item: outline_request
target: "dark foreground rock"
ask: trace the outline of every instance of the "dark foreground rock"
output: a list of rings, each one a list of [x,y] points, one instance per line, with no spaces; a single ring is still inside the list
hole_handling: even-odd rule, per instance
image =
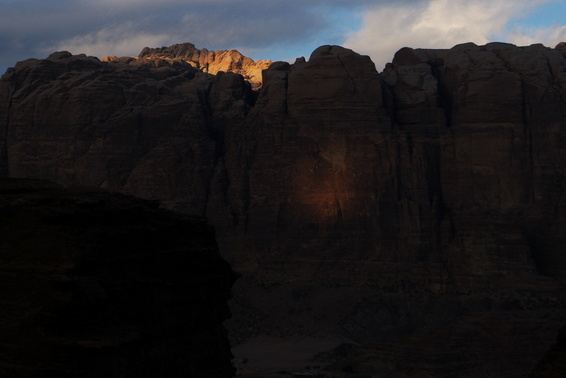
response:
[[[566,376],[566,327],[563,327],[560,331],[555,344],[536,368],[531,375],[532,378],[557,378]]]
[[[0,377],[74,377],[232,377],[231,355],[226,332],[222,324],[229,316],[227,304],[234,276],[227,263],[219,257],[212,229],[204,220],[159,209],[157,203],[85,188],[65,189],[49,182],[29,180],[0,180],[0,299],[2,306],[0,321]]]

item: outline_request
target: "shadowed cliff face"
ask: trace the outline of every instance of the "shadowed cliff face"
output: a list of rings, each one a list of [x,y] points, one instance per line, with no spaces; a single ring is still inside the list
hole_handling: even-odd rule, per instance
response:
[[[173,59],[154,68],[155,60],[103,63],[94,58],[58,53],[45,60],[27,60],[7,72],[0,83],[2,171],[5,176],[43,178],[66,184],[78,183],[104,187],[162,201],[169,208],[208,216],[217,228],[222,252],[242,271],[270,276],[279,272],[304,277],[369,280],[388,287],[415,286],[439,292],[497,285],[532,285],[542,275],[561,279],[566,268],[563,246],[563,189],[566,65],[563,51],[536,45],[523,48],[496,43],[483,46],[464,44],[448,50],[401,49],[383,73],[379,75],[369,58],[337,46],[324,46],[294,64],[276,63],[264,72],[264,86],[257,97],[239,74],[208,75]],[[167,49],[144,50],[142,56],[203,54],[177,45]]]
[[[434,170],[442,214],[436,221],[449,223],[450,231],[441,235],[440,240],[447,255],[461,254],[463,265],[449,264],[461,275],[471,268],[473,275],[519,277],[534,268],[540,273],[562,279],[566,266],[562,249],[562,233],[552,231],[564,227],[562,171],[565,156],[561,141],[565,133],[566,64],[563,52],[538,45],[523,48],[495,43],[480,47],[470,44],[457,46],[450,50],[401,50],[383,76],[390,85],[393,100],[396,105],[394,114],[401,132],[414,140],[410,158],[426,160],[425,149],[435,148],[439,169]],[[416,129],[420,131],[433,129],[438,133],[433,143],[418,142],[414,135]],[[410,54],[412,64],[405,63]]]
[[[378,73],[369,58],[337,46],[321,46],[307,59],[299,59],[293,64],[276,62],[263,72],[262,88],[258,93],[237,73],[209,75],[178,56],[206,56],[184,45],[145,51],[141,59],[101,62],[96,59],[59,53],[45,60],[25,60],[0,79],[0,170],[4,176],[45,178],[62,184],[88,184],[162,201],[165,207],[204,216],[216,227],[220,250],[237,270],[264,282],[360,285],[374,294],[344,294],[346,307],[331,326],[340,327],[347,337],[377,348],[357,356],[376,369],[396,369],[397,376],[414,376],[415,371],[427,371],[433,376],[449,376],[455,369],[471,376],[507,371],[519,376],[529,373],[551,341],[563,316],[566,270],[564,188],[566,105],[566,51],[563,44],[554,49],[538,45],[522,47],[496,43],[480,46],[469,43],[446,50],[401,49],[382,73]],[[264,331],[270,328],[271,309],[284,313],[289,309],[259,302],[253,305],[267,314]],[[241,291],[242,308],[253,301]],[[322,325],[326,315],[315,313]],[[290,295],[282,284],[281,297]],[[413,361],[400,367],[397,361]]]
[[[343,48],[326,46],[315,51],[308,62],[298,62],[294,65],[280,64],[265,72],[263,89],[255,106],[244,123],[228,129],[226,135],[227,148],[225,162],[230,184],[227,188],[228,200],[235,217],[236,239],[245,255],[240,252],[234,254],[235,261],[255,264],[262,269],[268,265],[271,274],[285,266],[296,274],[320,278],[339,270],[343,260],[352,261],[351,269],[372,255],[381,239],[381,228],[375,228],[379,215],[376,194],[383,190],[385,184],[377,178],[376,170],[386,169],[390,161],[380,162],[379,154],[389,155],[390,147],[378,132],[382,129],[389,133],[390,123],[381,107],[382,92],[379,77],[368,57],[363,57]],[[222,227],[223,212],[215,213],[212,207],[207,214],[212,219],[218,219],[219,233],[229,234],[230,225]],[[246,197],[244,202],[231,194],[241,193]]]
[[[239,74],[208,75],[199,71],[187,64],[173,64],[155,68],[152,64],[101,63],[98,59],[57,52],[41,62],[32,60],[21,63],[16,70],[8,72],[2,86],[1,130],[3,151],[2,170],[12,177],[28,177],[52,179],[65,184],[78,183],[141,194],[146,198],[160,198],[170,209],[181,209],[190,213],[204,215],[207,204],[208,190],[220,151],[224,119],[229,118],[235,122],[245,116],[255,96]],[[6,140],[10,140],[10,148],[5,147]]]
[[[4,180],[0,181],[0,294],[3,314],[0,319],[0,376],[12,377],[232,377],[229,343],[222,322],[230,316],[227,304],[234,275],[227,263],[219,257],[212,229],[201,219],[159,209],[157,203],[85,188],[64,189],[52,183],[35,180]]]
[[[226,162],[230,185],[226,192],[242,194],[229,202],[242,240],[236,256],[255,261],[262,270],[292,271],[299,276],[367,279],[394,286],[415,284],[434,290],[447,290],[533,282],[538,273],[560,278],[566,266],[561,251],[561,232],[552,232],[563,224],[561,173],[564,157],[561,145],[564,123],[564,57],[559,51],[538,46],[522,48],[497,43],[482,47],[469,44],[442,51],[403,49],[381,76],[368,59],[345,49],[327,46],[315,51],[308,62],[275,65],[265,72],[264,87],[253,110],[240,128],[228,128]],[[210,216],[218,226],[228,217],[210,212]],[[220,228],[222,235],[235,235],[230,231]]]

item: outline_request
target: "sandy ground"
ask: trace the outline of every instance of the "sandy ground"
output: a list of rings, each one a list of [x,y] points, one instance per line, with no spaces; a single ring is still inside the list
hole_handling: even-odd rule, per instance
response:
[[[337,374],[323,371],[320,362],[313,361],[314,356],[333,349],[348,340],[333,338],[321,338],[295,337],[283,339],[271,336],[257,336],[232,349],[238,370],[238,375],[242,377],[279,377],[290,376],[299,374],[322,375],[329,377]]]
[[[347,286],[331,286],[305,282],[265,283],[249,278],[240,278],[235,285],[230,305],[233,317],[225,323],[231,342],[235,365],[241,378],[281,378],[297,376],[320,376],[340,378],[379,378],[453,377],[456,370],[460,377],[473,378],[480,376],[526,376],[555,341],[558,330],[566,321],[566,306],[548,307],[533,295],[514,297],[434,295],[389,295],[367,285]],[[532,308],[523,308],[530,300]],[[512,304],[522,302],[523,307]]]
[[[363,298],[372,295],[374,289],[367,287],[329,287],[301,282],[280,284],[273,283],[264,284],[248,277],[239,279],[236,283],[233,292],[234,297],[230,304],[233,318],[225,323],[229,332],[235,364],[241,377],[278,377],[293,376],[292,373],[318,373],[327,377],[349,377],[349,373],[323,371],[330,362],[315,358],[319,354],[331,351],[342,344],[355,344],[341,329],[341,323],[350,313],[355,305]]]

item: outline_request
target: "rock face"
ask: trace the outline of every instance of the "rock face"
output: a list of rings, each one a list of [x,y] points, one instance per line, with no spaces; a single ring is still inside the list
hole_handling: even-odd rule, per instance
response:
[[[243,258],[271,274],[292,271],[299,276],[369,279],[394,288],[414,285],[436,291],[462,290],[521,285],[529,286],[543,274],[562,280],[566,265],[561,251],[563,216],[560,168],[565,157],[561,142],[564,131],[564,57],[559,51],[537,46],[519,48],[509,45],[492,44],[482,47],[467,45],[448,50],[401,50],[385,73],[378,75],[369,59],[342,48],[329,46],[318,48],[307,62],[275,65],[265,72],[264,88],[244,124],[226,130],[226,161],[229,185],[226,189],[232,218],[207,211],[222,233],[242,238],[230,243]],[[229,219],[236,234],[221,226],[222,219]]]
[[[58,185],[43,181],[2,179],[0,183],[0,294],[2,305],[0,324],[0,376],[9,377],[231,377],[233,373],[229,343],[222,323],[229,315],[227,304],[234,275],[226,262],[219,258],[213,232],[204,220],[159,209],[157,203],[85,188],[64,189]]]
[[[147,64],[105,63],[93,58],[57,53],[42,61],[28,60],[9,70],[0,83],[0,171],[4,176],[43,178],[61,183],[93,185],[162,201],[168,208],[208,216],[217,229],[222,252],[242,271],[272,277],[279,272],[285,277],[291,272],[300,277],[371,281],[390,288],[410,287],[436,291],[480,289],[553,284],[544,277],[565,281],[566,255],[560,252],[565,240],[560,231],[565,224],[561,167],[566,157],[562,141],[565,127],[566,65],[563,51],[537,45],[521,48],[506,44],[462,45],[446,50],[401,49],[383,73],[379,75],[370,59],[338,46],[324,46],[294,64],[276,63],[264,72],[264,86],[258,96],[239,74],[206,75],[185,63]],[[141,52],[141,56],[191,57],[195,61],[208,55],[188,44]]]
[[[58,52],[45,60],[26,60],[7,72],[0,81],[0,171],[3,176],[44,178],[63,184],[93,185],[161,201],[169,208],[206,216],[216,228],[220,249],[236,270],[266,282],[310,281],[349,285],[368,284],[376,294],[356,304],[341,322],[349,336],[369,344],[374,336],[377,350],[392,349],[392,359],[379,362],[391,367],[395,358],[406,359],[407,350],[435,359],[421,345],[442,349],[433,333],[448,339],[443,345],[459,345],[436,320],[421,322],[415,314],[445,314],[438,309],[458,307],[454,334],[468,335],[470,324],[496,329],[504,323],[523,324],[513,331],[515,345],[530,345],[529,332],[538,333],[537,316],[562,317],[566,293],[565,214],[566,50],[563,44],[553,49],[538,45],[523,47],[497,43],[480,46],[469,43],[446,50],[401,49],[381,74],[369,58],[338,46],[321,46],[310,57],[293,63],[277,62],[264,71],[261,90],[256,93],[240,74],[230,73],[211,75],[196,69],[211,61],[233,62],[240,58],[195,49],[191,44],[144,50],[139,59],[116,59],[113,63]],[[432,376],[449,376],[452,368],[467,369],[471,376],[514,365],[513,359],[522,361],[515,376],[527,375],[549,345],[559,322],[554,320],[535,350],[509,356],[507,365],[478,357],[479,369],[457,364],[428,370]],[[485,348],[489,335],[482,335],[457,356],[437,353],[461,361],[481,349],[500,354],[504,340]],[[445,295],[410,306],[412,294]],[[404,365],[398,376],[412,376],[418,367]],[[382,343],[398,336],[414,347]],[[505,311],[504,321],[492,312]],[[534,319],[527,311],[541,311]]]
[[[251,83],[254,89],[261,87],[262,81],[262,71],[270,66],[272,62],[268,60],[255,61],[250,58],[244,56],[236,50],[228,50],[210,51],[206,49],[197,49],[192,43],[186,43],[160,48],[144,48],[138,57],[142,60],[169,60],[186,62],[207,73],[216,74],[221,71],[226,72],[233,72],[242,75],[245,79]]]
[[[459,45],[450,50],[401,50],[383,76],[391,91],[391,99],[395,105],[394,116],[402,137],[410,140],[407,157],[412,175],[422,173],[423,169],[418,169],[419,161],[436,161],[438,169],[425,178],[417,179],[405,190],[415,199],[421,193],[427,195],[416,202],[422,205],[413,210],[426,219],[436,219],[428,235],[420,234],[430,245],[462,260],[457,264],[448,264],[460,279],[469,274],[514,279],[537,272],[563,281],[566,265],[565,255],[559,252],[563,244],[562,233],[554,231],[564,226],[563,189],[559,183],[565,155],[561,142],[565,132],[564,95],[566,91],[566,62],[561,51],[538,45],[521,48],[505,44],[494,43],[481,47],[471,44]],[[422,210],[427,196],[429,204],[429,210]]]
[[[162,66],[115,63],[104,63],[95,58],[64,53],[57,53],[42,61],[29,60],[19,64],[17,70],[9,70],[1,87],[0,129],[2,157],[0,171],[5,176],[47,179],[66,184],[84,184],[108,189],[141,194],[146,198],[159,199],[170,209],[180,209],[192,214],[205,215],[209,188],[221,148],[223,130],[227,118],[234,122],[245,117],[255,98],[249,84],[239,75],[230,73],[215,75],[205,74],[185,64],[167,64]],[[9,157],[13,152],[22,158]]]

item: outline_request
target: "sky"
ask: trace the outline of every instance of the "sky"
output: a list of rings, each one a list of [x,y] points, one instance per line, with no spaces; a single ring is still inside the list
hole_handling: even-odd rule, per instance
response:
[[[309,57],[313,50],[322,45],[340,45],[371,57],[379,72],[393,57],[395,52],[405,46],[417,48],[449,48],[459,43],[472,42],[480,44],[496,41],[524,45],[540,43],[553,48],[558,42],[566,41],[566,0],[306,0],[49,0],[0,0],[0,75],[19,61],[29,58],[45,58],[53,52],[65,50],[75,54],[83,53],[101,58],[106,55],[137,56],[144,47],[158,47],[187,42],[195,44],[197,48],[213,50],[234,49],[255,60],[263,59],[293,61],[298,57]]]

